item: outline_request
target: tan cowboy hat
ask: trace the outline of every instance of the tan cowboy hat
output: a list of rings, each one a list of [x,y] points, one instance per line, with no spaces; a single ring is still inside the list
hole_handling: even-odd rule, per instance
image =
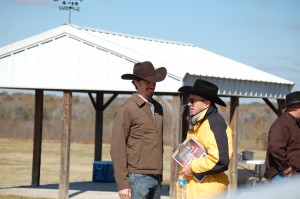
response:
[[[135,64],[133,70],[133,74],[124,74],[120,77],[123,79],[128,80],[134,80],[143,79],[150,82],[159,82],[165,79],[167,72],[166,68],[165,67],[161,67],[155,70],[153,65],[151,62],[147,61],[143,62],[140,62]]]
[[[197,79],[194,84],[193,86],[183,86],[177,90],[179,92],[187,94],[192,94],[197,95],[203,97],[207,99],[213,103],[216,103],[222,106],[226,107],[226,105],[221,98],[219,98],[217,94],[219,89],[216,85],[212,83],[201,79]]]

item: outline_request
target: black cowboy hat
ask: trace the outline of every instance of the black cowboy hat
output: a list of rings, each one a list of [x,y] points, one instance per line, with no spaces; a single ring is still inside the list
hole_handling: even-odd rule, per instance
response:
[[[290,106],[288,105],[296,104],[300,103],[300,91],[296,91],[291,93],[290,92],[287,96],[286,94],[286,99],[285,106]]]
[[[124,74],[120,77],[123,79],[128,80],[136,80],[143,79],[150,82],[159,82],[165,79],[167,72],[167,71],[165,67],[161,67],[155,70],[153,65],[151,62],[147,61],[143,62],[140,62],[135,64],[133,70],[133,74]]]
[[[219,98],[217,94],[219,89],[216,85],[212,83],[201,79],[197,79],[194,84],[193,86],[182,86],[182,87],[178,89],[178,92],[186,94],[192,94],[200,96],[205,98],[209,100],[213,103],[219,104],[220,105],[226,107],[226,105],[221,98]]]

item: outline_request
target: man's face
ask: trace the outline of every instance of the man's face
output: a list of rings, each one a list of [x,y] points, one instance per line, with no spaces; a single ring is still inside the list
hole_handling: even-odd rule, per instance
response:
[[[138,81],[134,80],[135,82],[135,84],[137,88],[138,93],[148,100],[154,95],[155,87],[156,87],[156,83],[147,81],[146,80],[142,80]]]
[[[296,104],[294,104],[293,107],[294,113],[295,111],[294,116],[299,119],[300,119],[300,103]]]
[[[188,103],[187,105],[189,106],[190,112],[191,115],[195,115],[200,112],[209,107],[211,102],[209,100],[205,99],[204,98],[197,95],[190,94],[188,99]]]

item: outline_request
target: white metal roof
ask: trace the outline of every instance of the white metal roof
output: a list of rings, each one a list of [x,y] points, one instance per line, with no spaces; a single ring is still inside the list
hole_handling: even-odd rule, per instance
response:
[[[181,85],[192,85],[194,79],[199,77],[218,83],[221,95],[255,97],[284,98],[285,94],[290,92],[294,83],[284,79],[202,49],[195,45],[117,33],[65,24],[56,28],[4,47],[0,48],[0,88],[52,89],[61,90],[67,89],[76,90],[130,91],[135,90],[132,84],[121,79],[120,76],[125,73],[131,73],[135,62],[149,60],[157,67],[165,66],[168,71],[167,79],[157,84],[157,92],[176,92]]]

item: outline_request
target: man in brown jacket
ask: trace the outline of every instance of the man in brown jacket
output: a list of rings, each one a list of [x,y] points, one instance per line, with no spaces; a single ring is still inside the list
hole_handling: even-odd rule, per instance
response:
[[[281,181],[284,179],[288,179],[287,177],[295,175],[300,172],[300,91],[296,91],[291,93],[286,96],[286,105],[285,103],[286,110],[280,117],[276,119],[269,130],[268,145],[266,157],[266,168],[265,177],[273,182]]]
[[[156,83],[165,79],[167,72],[164,66],[155,70],[151,62],[147,61],[146,62],[136,63],[133,69],[133,74],[125,74],[121,76],[122,79],[131,80],[137,90],[125,104],[118,108],[115,115],[115,119],[112,133],[111,146],[110,151],[114,169],[118,192],[121,199],[159,199],[161,195],[161,190],[163,159],[163,107],[156,101],[152,97],[155,91]]]

